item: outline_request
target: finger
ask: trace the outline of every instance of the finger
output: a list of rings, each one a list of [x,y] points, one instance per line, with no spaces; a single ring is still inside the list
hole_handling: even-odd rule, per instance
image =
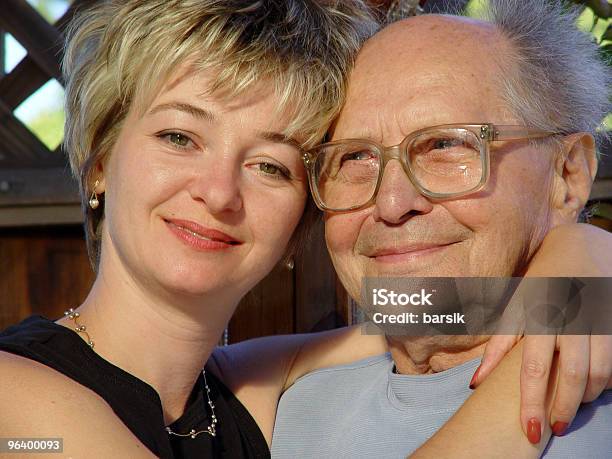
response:
[[[502,359],[513,347],[520,338],[520,335],[495,335],[490,338],[486,345],[483,357],[480,365],[475,372],[470,383],[470,388],[473,389],[477,387],[491,372],[499,363]]]
[[[591,335],[590,347],[591,351],[590,364],[588,379],[583,399],[584,402],[590,402],[596,399],[600,395],[603,390],[612,388],[612,335]]]
[[[495,332],[486,345],[484,354],[480,365],[474,374],[470,383],[470,388],[473,389],[479,385],[491,372],[499,363],[502,359],[522,337],[525,324],[524,309],[524,281],[521,281],[516,288],[496,325]]]
[[[590,347],[591,335],[576,336],[572,335],[559,336],[559,371],[558,382],[550,417],[553,434],[559,436],[564,434],[574,417],[583,397],[589,372],[590,358]]]
[[[543,421],[545,417],[545,402],[551,365],[556,345],[556,335],[546,335],[540,336],[534,335],[525,337],[520,380],[521,392],[521,424],[527,437],[532,444],[538,444],[541,438]]]

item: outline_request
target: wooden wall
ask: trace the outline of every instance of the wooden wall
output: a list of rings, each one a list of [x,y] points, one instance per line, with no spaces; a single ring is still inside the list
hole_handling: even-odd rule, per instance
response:
[[[65,309],[80,304],[88,291],[94,277],[88,261],[80,227],[9,228],[0,230],[0,329],[31,314],[40,314],[50,318],[59,317]]]

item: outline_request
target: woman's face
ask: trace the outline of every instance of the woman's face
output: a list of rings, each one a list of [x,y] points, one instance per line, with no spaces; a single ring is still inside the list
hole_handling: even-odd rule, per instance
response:
[[[278,102],[268,85],[231,99],[204,95],[211,82],[209,73],[184,73],[170,81],[141,117],[133,110],[128,114],[114,148],[103,167],[100,191],[105,191],[105,218],[100,269],[125,270],[126,274],[150,290],[158,288],[166,292],[193,295],[213,294],[229,299],[240,298],[270,271],[279,260],[302,214],[307,194],[305,174],[297,145],[282,135],[288,120],[276,111]]]

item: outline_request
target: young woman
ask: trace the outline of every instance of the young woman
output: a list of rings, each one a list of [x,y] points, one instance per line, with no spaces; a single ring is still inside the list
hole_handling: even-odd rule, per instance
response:
[[[248,361],[235,349],[208,360],[241,297],[267,274],[284,255],[298,247],[309,218],[305,173],[299,152],[320,140],[341,105],[350,62],[361,44],[377,27],[361,0],[339,2],[303,0],[253,2],[245,0],[217,1],[119,0],[106,2],[77,19],[69,36],[64,67],[67,84],[66,143],[74,173],[80,180],[89,249],[98,276],[85,302],[56,322],[34,316],[0,335],[0,407],[0,430],[4,437],[62,437],[64,455],[102,457],[267,457],[277,399],[283,389],[300,375],[315,368],[350,361],[380,352],[385,345],[375,337],[362,337],[353,329],[330,332],[312,338],[282,337],[265,346],[266,360],[257,361],[260,342],[249,343]],[[239,372],[249,377],[237,381]]]
[[[363,41],[376,30],[376,24],[362,0],[335,2],[309,0],[252,2],[247,0],[216,1],[110,0],[79,16],[70,30],[64,64],[67,97],[65,141],[74,175],[79,179],[85,214],[88,246],[97,274],[93,287],[82,304],[55,323],[36,316],[5,332],[0,340],[1,410],[0,431],[3,437],[63,437],[63,454],[79,457],[266,457],[269,453],[265,438],[245,408],[212,373],[202,370],[241,298],[279,262],[292,245],[298,244],[301,230],[297,229],[307,201],[307,182],[300,152],[321,139],[340,106],[351,61]]]

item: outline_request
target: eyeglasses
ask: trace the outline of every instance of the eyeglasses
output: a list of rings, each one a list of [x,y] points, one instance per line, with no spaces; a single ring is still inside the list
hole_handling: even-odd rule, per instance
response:
[[[369,140],[349,139],[325,143],[303,153],[303,159],[308,172],[310,187],[316,204],[321,210],[334,212],[356,210],[374,203],[382,180],[385,166],[391,158],[398,160],[415,188],[424,196],[435,199],[455,198],[477,192],[484,187],[489,177],[490,165],[489,142],[541,138],[559,134],[521,126],[485,124],[448,124],[421,129],[411,133],[398,145],[387,147]]]

